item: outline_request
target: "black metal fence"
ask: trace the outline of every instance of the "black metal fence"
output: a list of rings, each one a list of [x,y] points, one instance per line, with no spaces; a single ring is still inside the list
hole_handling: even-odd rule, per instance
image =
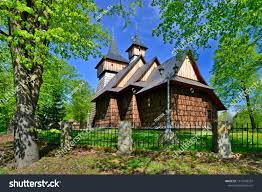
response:
[[[254,130],[249,124],[243,125],[236,125],[238,124],[234,125],[230,131],[230,138],[231,142],[232,150],[238,152],[251,152],[253,151],[262,152],[262,129],[258,124]]]
[[[171,148],[179,150],[187,150],[210,151],[212,148],[212,133],[211,128],[207,128],[206,126],[194,126],[184,127],[176,126],[178,127],[170,129],[175,133],[175,143],[170,146]],[[76,146],[91,146],[110,147],[117,148],[118,128],[96,128],[91,130],[74,130],[72,133],[72,144]],[[262,151],[262,129],[257,127],[253,131],[251,127],[237,126],[239,127],[233,127],[230,132],[230,136],[232,148],[233,152],[251,152]],[[132,133],[133,139],[133,145],[135,149],[156,150],[162,149],[164,146],[164,144],[160,142],[159,138],[164,134],[165,130],[164,128],[134,128]],[[45,131],[41,130],[38,134],[38,139],[46,142],[55,144],[59,144],[60,142],[61,133],[59,131],[55,132],[49,131]]]
[[[170,147],[175,149],[186,150],[211,150],[212,146],[212,132],[211,130],[204,127],[194,127],[191,126],[187,127],[182,127],[172,128],[171,130],[175,133],[175,137],[174,142]],[[164,147],[164,143],[159,139],[164,135],[165,129],[161,128],[160,129],[146,128],[140,128],[138,129],[134,129],[133,132],[133,137],[134,147],[137,149],[147,149],[154,150],[161,149]]]

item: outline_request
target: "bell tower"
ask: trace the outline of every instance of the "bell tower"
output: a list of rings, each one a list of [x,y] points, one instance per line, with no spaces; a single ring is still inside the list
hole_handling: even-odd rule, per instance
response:
[[[114,39],[112,39],[110,47],[107,54],[102,58],[96,66],[97,72],[97,76],[99,79],[99,83],[97,88],[97,92],[103,89],[107,84],[115,75],[117,73],[128,65],[129,62],[123,57],[121,56],[117,47]]]
[[[127,53],[128,51],[128,54],[130,62],[137,58],[138,56],[142,56],[145,57],[145,53],[148,48],[142,43],[137,33],[133,36],[132,43],[126,51]]]

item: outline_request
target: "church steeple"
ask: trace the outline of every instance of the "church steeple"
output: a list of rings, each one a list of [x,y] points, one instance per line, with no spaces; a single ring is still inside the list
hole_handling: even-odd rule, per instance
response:
[[[117,73],[121,70],[128,65],[129,62],[120,54],[115,41],[113,37],[111,44],[107,53],[99,62],[96,66],[95,68],[97,69],[97,76],[99,79],[99,85],[97,89],[98,90],[102,89],[115,75]]]
[[[129,58],[131,60],[135,59],[136,57],[141,56],[145,57],[145,52],[148,48],[142,43],[137,33],[136,33],[132,39],[132,43],[128,49],[125,51],[128,52]]]
[[[125,58],[121,56],[118,49],[115,41],[114,38],[113,38],[111,42],[111,44],[107,54],[105,57],[105,58],[110,59],[117,61],[128,63],[128,62]]]

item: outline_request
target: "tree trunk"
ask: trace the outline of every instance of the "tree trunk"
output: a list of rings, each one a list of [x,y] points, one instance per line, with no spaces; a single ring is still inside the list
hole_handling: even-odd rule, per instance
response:
[[[254,117],[253,110],[251,106],[250,97],[246,90],[247,89],[244,89],[244,93],[246,100],[247,110],[250,118],[252,130],[256,129]]]
[[[35,111],[38,100],[39,95],[40,87],[42,83],[42,73],[43,71],[42,66],[35,65],[30,72],[22,65],[20,60],[22,53],[18,48],[14,48],[11,46],[12,55],[16,55],[13,60],[14,79],[16,99],[16,109],[15,114],[12,121],[14,129],[14,143],[15,157],[16,163],[18,168],[23,167],[30,165],[39,159],[39,151],[38,146],[36,141],[35,124]]]
[[[41,48],[41,54],[36,54],[39,48],[39,41],[37,44],[34,38],[28,38],[13,32],[21,30],[25,30],[33,36],[37,30],[48,30],[48,23],[42,24],[39,20],[40,17],[50,18],[42,9],[37,10],[37,7],[33,4],[36,2],[28,0],[26,2],[28,7],[34,7],[38,12],[31,14],[25,11],[21,11],[20,9],[10,9],[11,15],[17,15],[18,19],[12,19],[12,17],[8,18],[8,30],[11,41],[8,42],[12,60],[14,79],[16,102],[16,109],[11,125],[14,129],[14,141],[15,159],[18,167],[28,166],[39,159],[39,149],[36,141],[35,124],[35,112],[42,80],[43,69],[42,65],[48,52],[44,52],[47,50]],[[42,41],[43,46],[47,46],[47,41],[44,37]],[[29,43],[35,49],[29,49],[28,47]]]
[[[85,123],[84,124],[84,119],[82,118],[80,118],[79,127],[80,129],[84,129]]]

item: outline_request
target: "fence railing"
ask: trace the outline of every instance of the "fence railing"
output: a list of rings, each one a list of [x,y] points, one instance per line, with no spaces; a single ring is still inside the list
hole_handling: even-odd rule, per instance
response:
[[[234,151],[248,152],[251,151],[262,151],[262,128],[261,128],[258,126],[257,125],[255,129],[251,129],[253,128],[247,124],[245,127],[244,125],[238,126],[234,126],[230,131],[230,137],[232,149]]]
[[[212,147],[212,130],[205,127],[195,127],[191,126],[189,127],[178,127],[170,129],[176,134],[175,143],[170,146],[171,148],[184,150],[210,151]],[[72,139],[78,141],[74,143],[77,146],[93,146],[110,147],[117,148],[118,132],[118,128],[95,128],[91,130],[72,130]],[[232,148],[233,152],[243,152],[262,151],[262,128],[257,128],[253,130],[249,127],[242,127],[234,127],[230,132],[230,136]],[[162,128],[157,129],[155,128],[134,128],[132,133],[133,141],[133,145],[134,149],[157,150],[164,148],[163,143],[159,142],[159,139],[166,129]],[[57,132],[54,133],[47,130],[41,130],[38,134],[38,139],[46,142],[55,144],[59,144],[60,142],[61,133]]]

